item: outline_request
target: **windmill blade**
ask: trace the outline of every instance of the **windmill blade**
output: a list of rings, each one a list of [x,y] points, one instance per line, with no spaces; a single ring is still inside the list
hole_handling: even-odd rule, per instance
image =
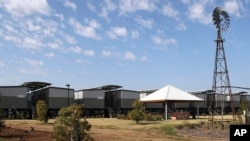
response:
[[[214,24],[216,28],[217,29],[221,30],[223,32],[227,31],[229,29],[230,23],[230,17],[226,11],[225,11],[220,7],[216,7],[213,11],[212,17],[213,17]]]

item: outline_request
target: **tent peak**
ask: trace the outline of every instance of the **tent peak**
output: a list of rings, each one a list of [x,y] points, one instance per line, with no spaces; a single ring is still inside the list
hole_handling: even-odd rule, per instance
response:
[[[141,99],[140,101],[145,102],[157,102],[162,101],[160,102],[169,101],[179,101],[183,102],[194,101],[203,101],[203,99],[197,97],[189,93],[179,89],[175,87],[170,85],[166,85],[166,86],[156,91]]]

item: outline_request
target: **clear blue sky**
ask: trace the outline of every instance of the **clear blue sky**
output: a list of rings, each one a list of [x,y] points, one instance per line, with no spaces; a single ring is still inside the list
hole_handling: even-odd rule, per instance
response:
[[[224,45],[226,54],[231,85],[235,86],[250,87],[250,43],[250,30],[249,26],[250,20],[250,0],[227,0],[223,1],[207,0],[181,0],[177,1],[169,0],[47,0],[0,0],[0,86],[17,85],[29,81],[40,81],[49,82],[58,87],[66,87],[65,84],[70,84],[70,87],[77,90],[111,84],[120,85],[127,89],[136,90],[157,89],[169,84],[187,91],[203,90],[212,88],[212,80],[214,67],[216,30],[213,24],[211,15],[214,8],[221,5],[230,15],[231,25],[228,31],[222,34],[226,41]]]

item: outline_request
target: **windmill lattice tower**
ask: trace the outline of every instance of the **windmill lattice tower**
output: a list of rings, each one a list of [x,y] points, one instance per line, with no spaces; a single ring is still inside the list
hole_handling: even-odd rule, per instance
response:
[[[224,32],[229,28],[230,22],[229,16],[226,11],[219,7],[216,7],[213,12],[213,20],[217,30],[217,39],[215,40],[216,44],[216,49],[215,60],[214,71],[212,87],[213,93],[210,99],[209,111],[212,115],[212,123],[213,121],[213,114],[215,114],[218,109],[219,108],[216,107],[221,106],[221,114],[223,117],[224,111],[224,107],[231,107],[231,111],[234,117],[235,113],[232,94],[229,76],[226,59],[223,43],[226,41],[222,38],[222,32]],[[219,103],[221,104],[219,106],[218,102]],[[219,101],[217,100],[220,99]]]

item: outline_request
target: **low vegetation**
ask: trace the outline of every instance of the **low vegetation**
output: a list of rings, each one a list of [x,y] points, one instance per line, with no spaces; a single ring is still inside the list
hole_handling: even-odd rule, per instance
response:
[[[144,103],[138,100],[137,100],[133,102],[132,106],[133,110],[129,112],[129,117],[134,120],[135,120],[138,125],[144,118],[145,112],[145,108],[143,104]]]
[[[128,119],[133,120],[137,123],[135,124],[142,124],[142,121],[157,121],[162,120],[162,115],[158,114],[153,115],[150,113],[148,113],[145,109],[147,108],[145,108],[143,103],[142,102],[137,100],[138,101],[134,101],[132,107],[133,109],[127,114],[129,115],[119,115],[119,118],[122,119]]]
[[[36,105],[36,109],[37,115],[39,120],[44,122],[45,123],[49,122],[48,121],[48,113],[47,115],[48,111],[48,107],[46,103],[44,102],[46,101],[40,100],[39,100]]]
[[[206,141],[217,140],[224,141],[229,140],[229,125],[232,122],[225,122],[225,127],[222,131],[219,121],[221,117],[219,116],[215,116],[216,121],[212,127],[207,117],[201,115],[199,119],[181,120],[166,120],[154,121],[145,121],[141,124],[136,124],[134,121],[114,118],[90,118],[86,119],[91,127],[89,131],[85,130],[94,140],[99,141],[129,141],[127,140],[136,141],[194,141],[198,141],[202,139],[202,140]],[[48,124],[43,124],[36,120],[5,120],[6,126],[10,126],[14,128],[21,128],[25,130],[29,130],[31,125],[35,130],[32,132],[41,131],[48,131],[52,132],[54,131],[53,127],[60,125],[57,121],[59,119],[50,119]],[[226,119],[232,118],[232,115],[223,117]],[[72,130],[75,127],[71,126]],[[56,139],[51,138],[51,141]],[[238,120],[234,122],[239,122]],[[74,135],[74,133],[71,134]]]
[[[54,136],[56,140],[57,141],[71,140],[78,141],[84,140],[85,141],[91,141],[95,140],[89,135],[88,131],[91,129],[91,125],[87,120],[83,118],[83,109],[84,109],[82,105],[72,104],[74,105],[68,106],[70,107],[61,108],[58,114],[58,117],[55,123],[56,123],[56,126],[54,128]]]

